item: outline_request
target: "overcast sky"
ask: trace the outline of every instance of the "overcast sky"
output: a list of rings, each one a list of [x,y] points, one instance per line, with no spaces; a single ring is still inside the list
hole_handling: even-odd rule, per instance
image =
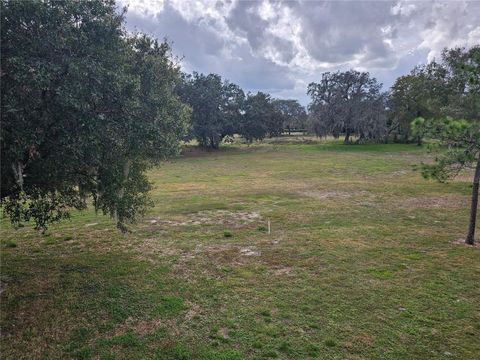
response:
[[[417,64],[426,62],[438,57],[444,47],[480,45],[480,1],[440,1],[436,2],[418,1],[337,1],[331,2],[309,1],[253,1],[119,0],[121,6],[128,5],[127,20],[127,29],[141,31],[161,39],[166,38],[173,43],[174,54],[183,57],[182,64],[185,72],[217,73],[242,87],[246,91],[264,91],[280,98],[295,98],[305,105],[309,102],[305,92],[308,83],[319,79],[322,72],[349,69],[366,70],[382,82],[385,88],[391,86],[397,76],[407,73]]]

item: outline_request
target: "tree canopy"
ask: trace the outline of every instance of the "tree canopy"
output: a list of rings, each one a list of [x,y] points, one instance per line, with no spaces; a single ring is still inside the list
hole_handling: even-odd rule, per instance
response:
[[[227,81],[223,81],[219,75],[215,74],[204,75],[195,72],[191,75],[184,75],[183,82],[178,87],[177,91],[183,100],[191,106],[192,110],[191,136],[195,138],[202,147],[207,148],[218,149],[223,138],[228,135],[233,135],[237,130],[242,116],[241,111],[245,96],[243,90],[236,85]]]
[[[144,35],[129,36],[123,28],[124,14],[118,11],[113,1],[10,1],[2,0],[1,5],[1,98],[2,122],[1,147],[2,157],[1,198],[6,212],[14,224],[33,219],[38,229],[45,229],[49,223],[68,217],[70,208],[85,209],[89,197],[93,198],[95,208],[116,217],[119,228],[125,230],[125,222],[134,221],[138,213],[142,213],[148,203],[147,192],[150,186],[143,172],[149,165],[174,154],[178,151],[180,139],[184,136],[189,110],[172,91],[179,78],[179,69],[172,61],[169,45],[152,39]]]
[[[398,137],[402,141],[418,140],[413,139],[410,124],[416,117],[431,118],[441,118],[448,116],[458,119],[474,120],[479,118],[480,110],[480,99],[475,93],[475,89],[478,88],[478,75],[468,70],[477,66],[475,59],[480,52],[480,46],[475,46],[469,49],[462,48],[444,49],[440,61],[433,61],[427,64],[415,67],[409,75],[398,77],[391,89],[389,107],[390,105],[390,128],[393,135]]]
[[[351,135],[356,135],[360,141],[370,139],[378,140],[385,136],[386,128],[385,95],[381,93],[381,84],[367,72],[360,72],[353,70],[344,72],[324,73],[319,83],[309,83],[307,94],[312,98],[309,106],[310,118],[314,132],[319,136],[331,135],[338,137],[343,134],[345,138],[345,143],[349,143]]]
[[[255,140],[261,140],[265,138],[269,132],[273,133],[278,131],[278,124],[280,123],[280,119],[274,119],[274,111],[270,95],[259,91],[257,94],[248,94],[244,105],[242,121],[239,128],[239,133],[245,138],[247,142],[251,142]]]
[[[305,109],[297,100],[291,99],[274,99],[272,103],[274,108],[277,115],[281,117],[282,121],[282,126],[283,130],[290,132],[294,130],[300,130],[305,131],[307,127],[307,114]]]

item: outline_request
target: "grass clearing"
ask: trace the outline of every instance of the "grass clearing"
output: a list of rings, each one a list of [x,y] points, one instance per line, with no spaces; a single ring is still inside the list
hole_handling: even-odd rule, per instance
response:
[[[46,236],[27,226],[14,230],[2,219],[1,240],[2,250],[1,299],[2,354],[4,358],[197,359],[308,359],[475,359],[480,353],[480,313],[479,309],[480,249],[454,243],[466,233],[470,187],[469,178],[444,184],[424,180],[411,168],[429,156],[424,149],[413,145],[345,145],[313,141],[303,144],[287,138],[250,146],[228,146],[218,152],[206,153],[189,150],[185,155],[151,171],[155,207],[126,235],[120,234],[110,220],[91,211],[73,214],[72,219],[52,227]],[[267,231],[267,221],[271,222],[271,235]]]

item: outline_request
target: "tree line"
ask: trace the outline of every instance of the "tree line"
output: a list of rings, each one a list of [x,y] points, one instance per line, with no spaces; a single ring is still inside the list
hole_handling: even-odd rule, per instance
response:
[[[422,137],[412,130],[411,122],[418,117],[431,118],[451,117],[471,121],[478,119],[480,105],[474,91],[469,85],[470,79],[465,70],[479,52],[480,46],[468,48],[445,49],[439,60],[417,66],[407,75],[399,77],[388,91],[382,90],[382,84],[368,73],[354,70],[321,73],[319,82],[313,82],[308,85],[307,92],[311,100],[306,110],[295,100],[273,99],[266,93],[247,94],[237,85],[231,83],[214,74],[207,75],[195,73],[181,76],[183,80],[178,88],[178,93],[183,101],[191,106],[193,111],[189,136],[196,139],[202,147],[217,149],[224,138],[236,134],[240,135],[248,142],[281,135],[285,132],[299,129],[323,136],[343,137],[345,144],[369,142],[382,142],[421,143]]]
[[[368,142],[421,142],[424,137],[441,138],[452,149],[469,148],[469,155],[452,157],[437,168],[424,167],[424,173],[443,179],[455,164],[463,166],[479,157],[474,127],[479,118],[480,102],[478,94],[478,60],[480,46],[445,50],[440,59],[414,68],[408,75],[399,77],[389,91],[382,90],[382,85],[367,72],[353,70],[322,73],[318,82],[308,84],[307,92],[311,100],[306,110],[297,100],[275,99],[263,92],[249,93],[217,74],[183,73],[168,44],[141,33],[132,34],[125,30],[125,11],[118,11],[114,0],[73,1],[1,0],[1,105],[2,121],[1,144],[1,197],[3,209],[14,225],[20,226],[24,221],[34,220],[36,228],[45,230],[49,223],[68,217],[70,209],[84,209],[91,198],[95,209],[115,218],[120,229],[126,230],[126,223],[133,221],[151,204],[147,195],[150,185],[145,174],[148,168],[179,152],[182,142],[194,139],[204,148],[217,149],[225,139],[237,135],[250,142],[297,130],[309,130],[318,136],[343,137],[346,144]],[[469,130],[453,143],[444,138],[452,126]],[[455,123],[450,119],[463,119]]]
[[[305,109],[295,100],[274,99],[268,94],[261,92],[247,94],[237,85],[222,79],[220,75],[214,74],[203,75],[195,72],[191,74],[183,74],[181,83],[177,86],[177,93],[183,101],[191,107],[192,111],[191,122],[188,137],[196,139],[201,146],[205,148],[218,149],[220,144],[225,137],[237,134],[241,136],[248,142],[281,135],[285,128],[290,129],[305,129],[307,117]]]
[[[344,143],[350,143],[352,135],[356,136],[357,142],[372,141],[409,143],[414,142],[421,143],[422,137],[412,131],[411,122],[419,117],[440,119],[447,116],[470,121],[479,120],[480,105],[476,88],[471,86],[473,74],[468,69],[478,56],[480,49],[480,45],[469,48],[444,49],[440,59],[424,65],[416,66],[409,74],[398,78],[389,91],[382,91],[382,85],[367,72],[349,71],[322,74],[320,82],[308,84],[308,92],[312,100],[308,107],[311,129],[319,136],[331,135],[335,137],[344,136]]]

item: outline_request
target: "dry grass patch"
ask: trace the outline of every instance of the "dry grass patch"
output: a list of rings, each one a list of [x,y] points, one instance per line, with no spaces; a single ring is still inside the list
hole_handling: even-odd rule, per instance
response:
[[[244,265],[246,258],[253,257],[259,257],[262,253],[254,246],[249,246],[245,247],[229,244],[218,244],[216,245],[197,245],[194,251],[190,252],[186,252],[182,254],[180,259],[182,263],[198,258],[203,259],[208,259],[209,263],[225,264],[232,265]]]
[[[261,220],[262,218],[260,214],[256,212],[246,212],[222,210],[217,210],[213,211],[202,211],[190,214],[181,219],[171,220],[166,220],[158,218],[152,218],[147,220],[147,223],[152,225],[181,226],[204,225],[223,225],[237,228],[242,227]]]
[[[123,335],[129,331],[133,331],[134,333],[142,336],[147,335],[153,332],[162,327],[168,327],[172,332],[176,328],[175,323],[177,322],[173,319],[158,318],[150,319],[136,319],[132,317],[128,317],[124,323],[117,326],[114,331],[110,334],[112,338],[114,336],[119,336]]]
[[[451,210],[468,209],[470,200],[469,197],[465,196],[449,194],[450,195],[426,196],[419,196],[407,198],[400,201],[397,205],[403,208],[411,210],[412,209],[449,209]]]
[[[300,191],[298,193],[299,195],[317,200],[338,200],[355,199],[357,200],[361,198],[362,200],[366,199],[373,200],[375,197],[375,195],[367,191],[363,190],[350,190],[346,191],[342,190],[317,190],[310,189],[306,190]]]

